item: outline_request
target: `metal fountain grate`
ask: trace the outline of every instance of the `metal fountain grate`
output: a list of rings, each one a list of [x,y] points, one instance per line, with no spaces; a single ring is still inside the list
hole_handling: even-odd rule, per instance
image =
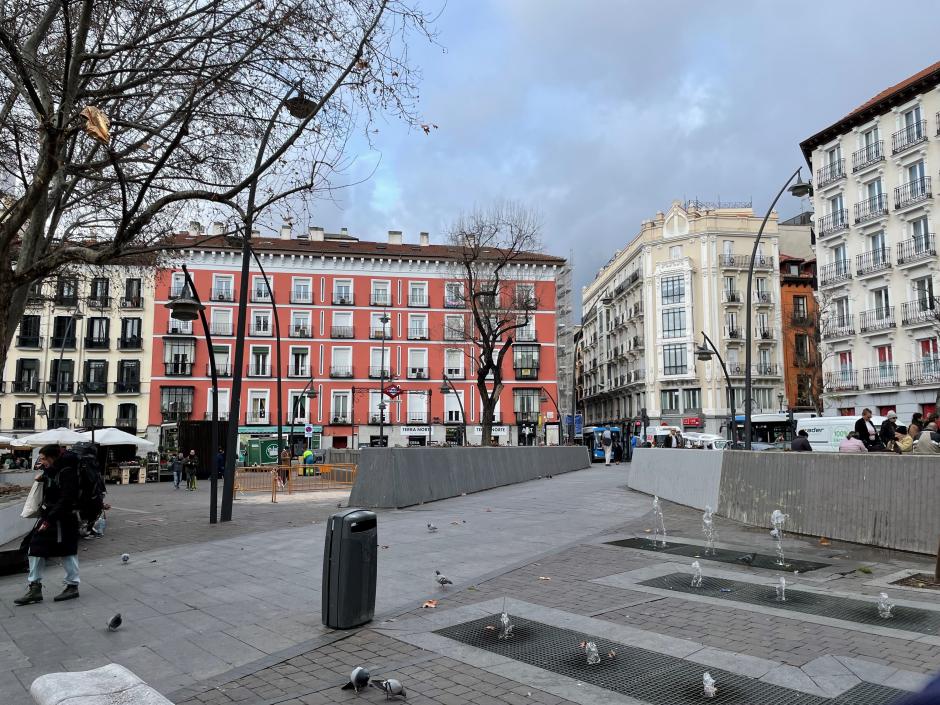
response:
[[[891,618],[885,619],[878,615],[875,598],[867,601],[815,593],[787,587],[785,602],[776,601],[775,586],[735,581],[711,577],[703,577],[701,588],[691,588],[692,574],[675,573],[640,582],[645,586],[769,607],[865,624],[874,625],[932,635],[940,634],[940,611],[936,611],[895,605]]]
[[[510,640],[499,640],[495,629],[486,628],[498,625],[498,614],[438,630],[436,634],[585,683],[616,692],[655,705],[702,705],[705,700],[702,694],[702,675],[707,669],[717,681],[718,694],[711,702],[734,705],[887,705],[902,695],[903,691],[862,683],[835,699],[828,699],[760,681],[674,657],[513,616],[514,632]],[[602,657],[601,664],[589,666],[579,644],[583,640],[595,642]],[[612,651],[617,653],[612,659],[606,655]]]
[[[667,541],[665,547],[661,546],[662,541],[652,538],[635,537],[626,539],[608,542],[609,545],[691,557],[700,559],[740,565],[744,564],[739,559],[744,555],[749,555],[748,551],[734,551],[726,549],[716,548],[713,555],[704,555],[705,546],[677,542]],[[797,571],[803,573],[829,566],[831,564],[809,561],[788,559],[785,567],[776,564],[777,559],[775,555],[755,553],[752,563],[748,563],[751,567],[789,572]]]

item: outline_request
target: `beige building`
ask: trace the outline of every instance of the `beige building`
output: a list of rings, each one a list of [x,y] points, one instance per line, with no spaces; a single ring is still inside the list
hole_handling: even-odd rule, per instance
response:
[[[132,433],[146,430],[153,330],[153,274],[144,267],[100,267],[87,275],[65,274],[32,288],[27,308],[15,335],[0,382],[0,434],[20,436],[54,427],[78,429],[115,426]]]
[[[716,208],[699,202],[683,203],[676,201],[667,212],[643,223],[639,235],[602,268],[593,282],[582,290],[581,396],[586,426],[607,423],[619,424],[639,416],[644,407],[652,424],[665,423],[708,432],[725,433],[729,412],[727,385],[718,361],[697,362],[695,352],[705,332],[724,357],[735,392],[736,411],[743,414],[745,359],[745,290],[753,242],[761,221],[749,206]],[[775,213],[768,222],[756,259],[753,286],[753,413],[777,411],[782,388],[781,316],[779,307],[778,230]]]
[[[934,223],[936,218],[932,179],[940,166],[940,62],[888,89],[800,145],[814,172],[816,252],[819,276],[818,300],[821,313],[824,399],[827,414],[859,414],[866,406],[879,414],[894,408],[906,424],[912,412],[932,412],[936,407],[937,386],[940,381],[940,319],[937,314],[938,263]]]

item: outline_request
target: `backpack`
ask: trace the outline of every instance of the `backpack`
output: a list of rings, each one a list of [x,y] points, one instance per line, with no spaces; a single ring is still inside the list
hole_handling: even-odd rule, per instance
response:
[[[73,445],[72,452],[76,455],[79,480],[79,493],[76,505],[81,519],[88,521],[94,521],[102,513],[106,491],[105,483],[100,470],[97,453],[98,446],[89,442],[81,442]]]
[[[612,435],[609,430],[605,430],[602,435],[602,445],[606,447],[611,445],[612,441]]]

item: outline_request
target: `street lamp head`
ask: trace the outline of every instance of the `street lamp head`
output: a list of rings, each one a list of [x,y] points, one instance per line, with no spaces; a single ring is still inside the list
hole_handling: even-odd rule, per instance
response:
[[[797,176],[797,181],[789,187],[789,191],[794,197],[801,198],[813,195],[813,190],[811,182],[804,182],[801,177],[801,171]]]
[[[310,399],[314,399],[317,398],[318,394],[317,390],[312,388],[306,392],[306,397]]]
[[[72,312],[71,317],[74,320],[82,320],[85,316],[84,312],[80,308],[76,307],[75,311]]]
[[[82,392],[78,391],[72,396],[72,402],[77,403],[81,403],[85,400],[83,395]]]
[[[696,347],[696,356],[697,360],[702,361],[710,361],[715,353],[703,344]]]
[[[383,313],[380,317],[379,319],[382,324],[386,324],[390,321],[390,317],[385,313]]]
[[[199,313],[204,310],[204,306],[193,298],[187,293],[180,297],[166,303],[165,307],[169,309],[171,318],[181,321],[193,321],[199,317]]]
[[[446,394],[450,393],[450,390],[446,383],[441,385],[440,390],[439,390],[441,394]]]

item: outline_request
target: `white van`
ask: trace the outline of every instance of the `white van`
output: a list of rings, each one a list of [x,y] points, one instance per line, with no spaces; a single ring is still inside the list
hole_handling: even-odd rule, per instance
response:
[[[803,418],[797,420],[797,433],[803,430],[807,431],[809,441],[814,451],[827,452],[838,452],[839,445],[849,432],[854,431],[856,421],[862,417],[858,416],[846,416]],[[873,415],[870,420],[878,432],[886,417]]]

